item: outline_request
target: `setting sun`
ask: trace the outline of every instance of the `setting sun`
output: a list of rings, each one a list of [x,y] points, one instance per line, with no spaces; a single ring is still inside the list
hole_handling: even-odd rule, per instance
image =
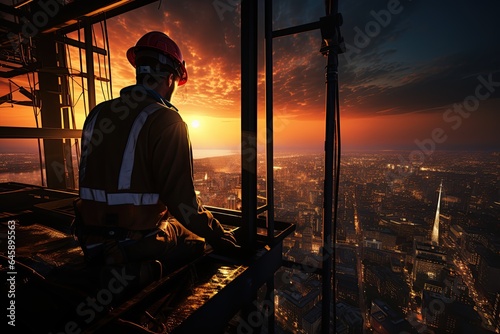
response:
[[[199,128],[200,126],[200,122],[198,120],[194,120],[191,122],[191,126],[194,128]]]

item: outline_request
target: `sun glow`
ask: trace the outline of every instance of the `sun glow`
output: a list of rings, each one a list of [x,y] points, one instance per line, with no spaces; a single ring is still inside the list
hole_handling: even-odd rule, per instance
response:
[[[199,128],[200,126],[200,122],[198,120],[194,120],[191,122],[191,126],[194,128]]]

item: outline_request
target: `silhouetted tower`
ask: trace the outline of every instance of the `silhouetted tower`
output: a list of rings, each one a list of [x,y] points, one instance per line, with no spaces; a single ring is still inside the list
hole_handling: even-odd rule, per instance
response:
[[[436,212],[432,231],[431,240],[432,244],[439,245],[439,234],[440,214],[440,205],[442,190],[442,180],[440,186],[439,190],[439,194],[438,199]]]

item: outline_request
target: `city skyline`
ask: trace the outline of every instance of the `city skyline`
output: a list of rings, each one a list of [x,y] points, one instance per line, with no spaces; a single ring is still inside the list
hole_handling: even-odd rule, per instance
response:
[[[384,151],[377,153],[347,153],[343,156],[338,208],[335,283],[337,317],[336,332],[355,333],[367,332],[390,333],[405,331],[411,333],[426,331],[436,333],[469,331],[499,332],[500,324],[497,284],[487,279],[500,269],[500,260],[497,255],[499,238],[498,213],[500,202],[497,195],[498,153],[437,153],[419,167],[401,162],[400,153]],[[315,333],[321,315],[321,295],[317,287],[320,281],[311,268],[321,267],[322,223],[322,181],[324,170],[322,154],[288,154],[274,157],[275,219],[296,223],[296,233],[284,240],[283,257],[295,264],[291,267],[283,267],[277,275],[276,318],[282,329],[297,333]],[[238,156],[230,158],[211,158],[194,161],[196,186],[207,205],[222,206],[238,210],[240,194]],[[440,230],[437,244],[433,238],[433,230],[437,220]],[[258,194],[265,195],[265,183],[258,182]],[[261,161],[258,168],[261,173],[265,167]],[[435,207],[441,202],[440,212]]]
[[[392,0],[388,1],[339,2],[339,11],[345,16],[342,30],[348,51],[339,57],[339,73],[343,147],[347,150],[412,149],[423,150],[499,150],[499,143],[496,135],[500,90],[498,43],[493,42],[493,34],[499,28],[494,16],[499,6],[497,2],[486,0],[474,3],[463,1],[444,1],[434,4]],[[189,126],[194,149],[240,149],[239,117],[240,99],[239,9],[237,2],[211,1],[194,1],[175,6],[165,3],[147,5],[132,12],[107,21],[114,95],[134,81],[133,69],[125,58],[125,51],[150,29],[164,31],[180,44],[188,66],[189,81],[172,100]],[[319,52],[322,36],[316,31],[295,36],[276,39],[274,43],[274,80],[275,148],[280,149],[321,150],[324,139],[324,59]],[[295,3],[274,2],[274,30],[314,21],[324,15],[323,1],[309,1]],[[0,126],[35,126],[32,108],[4,104],[0,110]],[[36,141],[18,141],[2,139],[0,143],[3,151],[11,150],[36,149]],[[259,51],[259,117],[263,116],[264,94],[262,47]],[[84,119],[83,104],[77,89],[74,97],[77,125],[80,129]],[[74,72],[78,72],[77,49],[69,48]],[[103,47],[104,37],[98,25],[94,26],[97,45]],[[110,98],[109,92],[97,85],[98,102]],[[9,92],[8,80],[0,80],[1,96]],[[25,76],[12,78],[16,84],[29,87]],[[104,58],[95,61],[104,72]],[[78,89],[79,80],[75,76],[70,82]],[[14,95],[17,100],[25,99],[17,90]],[[258,126],[263,130],[266,125],[261,121]],[[185,29],[188,21],[193,28]]]
[[[264,44],[263,26],[259,26],[257,98],[258,116],[257,151],[241,149],[248,143],[241,137],[240,100],[240,0],[198,0],[176,3],[159,1],[92,26],[95,46],[109,51],[108,58],[94,54],[97,103],[117,96],[121,88],[134,83],[134,70],[125,57],[126,50],[149,30],[164,31],[178,43],[186,60],[189,79],[171,100],[188,126],[193,152],[191,169],[196,198],[227,228],[235,231],[237,243],[247,248],[248,240],[263,238],[255,255],[276,257],[276,265],[264,286],[254,292],[264,313],[270,303],[276,333],[310,334],[328,331],[345,334],[389,334],[500,333],[500,144],[497,128],[500,104],[500,44],[495,42],[500,4],[492,0],[445,0],[434,4],[409,0],[341,1],[338,7],[344,18],[342,28],[347,52],[339,56],[340,129],[335,124],[334,148],[325,143],[325,58],[320,54],[321,36],[319,30],[274,39],[273,54],[274,114],[272,144],[266,136]],[[0,139],[0,184],[2,189],[4,226],[16,225],[18,246],[26,248],[26,259],[16,250],[18,260],[39,271],[38,259],[44,260],[49,253],[30,239],[48,233],[40,243],[64,255],[83,255],[64,248],[51,233],[60,230],[60,238],[72,242],[79,190],[80,140]],[[60,83],[59,101],[54,99],[54,109],[60,104],[62,121],[52,121],[51,127],[81,128],[88,111],[85,72],[78,48],[66,44],[57,54],[66,53],[69,75],[53,75]],[[27,90],[37,97],[37,72],[0,80],[0,127],[39,127],[42,117],[58,110],[26,105]],[[324,0],[286,1],[272,1],[274,30],[316,21],[325,14]],[[148,315],[158,328],[176,317],[179,308],[162,297],[167,313]],[[188,295],[186,309],[194,310],[189,297],[199,297],[209,305],[205,291],[182,287]],[[247,312],[238,312],[228,323],[240,332]],[[218,295],[223,297],[218,274],[208,277]],[[261,261],[252,271],[259,277],[272,265]],[[48,298],[35,293],[33,311]],[[34,43],[32,61],[37,63],[41,43]],[[259,22],[263,23],[264,0],[258,0]],[[288,226],[286,237],[280,238],[280,226]],[[327,162],[332,149],[335,156],[333,167]],[[80,39],[81,30],[65,37]],[[267,332],[269,321],[256,325]],[[40,72],[52,70],[42,63]],[[115,223],[114,215],[105,221]],[[8,233],[2,233],[2,244]]]
[[[380,333],[404,330],[413,334],[423,329],[438,333],[455,331],[462,325],[465,331],[476,330],[500,331],[500,299],[498,282],[490,279],[500,271],[500,237],[498,185],[498,152],[436,152],[420,166],[405,163],[397,151],[367,152],[344,153],[342,160],[338,212],[336,225],[337,243],[336,247],[335,284],[338,332],[376,329]],[[321,154],[279,154],[274,159],[275,220],[295,223],[297,231],[283,241],[283,257],[295,265],[282,267],[276,275],[276,321],[283,329],[298,333],[312,333],[318,328],[321,302],[320,279],[312,269],[321,267],[322,225],[324,158]],[[194,183],[205,205],[239,210],[241,206],[240,155],[231,155],[194,160]],[[37,169],[37,154],[28,155],[2,155],[1,171],[16,170],[20,173]],[[440,199],[438,246],[431,242]],[[266,182],[259,176],[256,194],[265,197]],[[259,159],[258,174],[263,176],[266,167],[263,159]]]

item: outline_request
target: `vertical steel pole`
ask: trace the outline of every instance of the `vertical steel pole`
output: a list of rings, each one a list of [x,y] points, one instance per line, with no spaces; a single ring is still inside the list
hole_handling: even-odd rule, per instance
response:
[[[334,181],[338,183],[338,166],[335,162],[337,158],[338,149],[336,141],[337,129],[338,66],[338,56],[333,44],[335,36],[338,26],[333,27],[328,27],[324,30],[334,29],[334,36],[328,36],[332,39],[325,41],[330,44],[327,47],[326,84],[326,123],[325,146],[325,168],[324,201],[323,251],[322,276],[322,333],[329,333],[330,327],[330,313],[333,313],[332,319],[335,327],[336,317],[336,309],[332,294],[334,277],[333,273],[335,257],[335,247],[336,237],[335,218],[332,211],[336,209],[333,204],[336,199],[334,195]],[[338,2],[333,0],[325,1],[326,13],[327,17],[335,17],[338,12]],[[334,22],[330,20],[329,23]]]
[[[273,54],[272,19],[273,15],[272,8],[272,0],[266,0],[265,5],[265,71],[266,89],[266,156],[267,206],[267,219],[268,237],[271,243],[274,236],[274,170],[273,166],[274,162],[274,137],[273,114]]]
[[[59,89],[59,76],[51,70],[43,71],[44,68],[50,69],[59,66],[58,62],[57,45],[54,34],[41,34],[37,40],[37,49],[38,57],[43,61],[42,70],[37,73],[39,84],[39,97],[42,102],[41,107],[41,120],[42,128],[53,128],[62,129],[61,107]],[[66,189],[66,185],[64,173],[64,160],[63,143],[62,139],[43,139],[43,146],[47,187],[58,189]]]
[[[272,35],[273,27],[272,21],[273,17],[272,4],[272,0],[265,0],[264,16],[265,24],[265,64],[266,96],[266,160],[267,216],[267,236],[270,244],[273,244],[274,232],[274,142],[273,111],[273,39]],[[275,332],[275,326],[274,283],[274,276],[267,281],[267,294],[266,298],[270,301],[268,313],[268,332],[272,334]]]
[[[257,230],[256,226],[257,208],[257,21],[257,1],[253,0],[242,0],[241,3],[241,137],[242,141],[241,145],[242,187],[242,228],[245,235],[245,240],[241,240],[244,251],[251,254],[256,248],[256,240]]]

